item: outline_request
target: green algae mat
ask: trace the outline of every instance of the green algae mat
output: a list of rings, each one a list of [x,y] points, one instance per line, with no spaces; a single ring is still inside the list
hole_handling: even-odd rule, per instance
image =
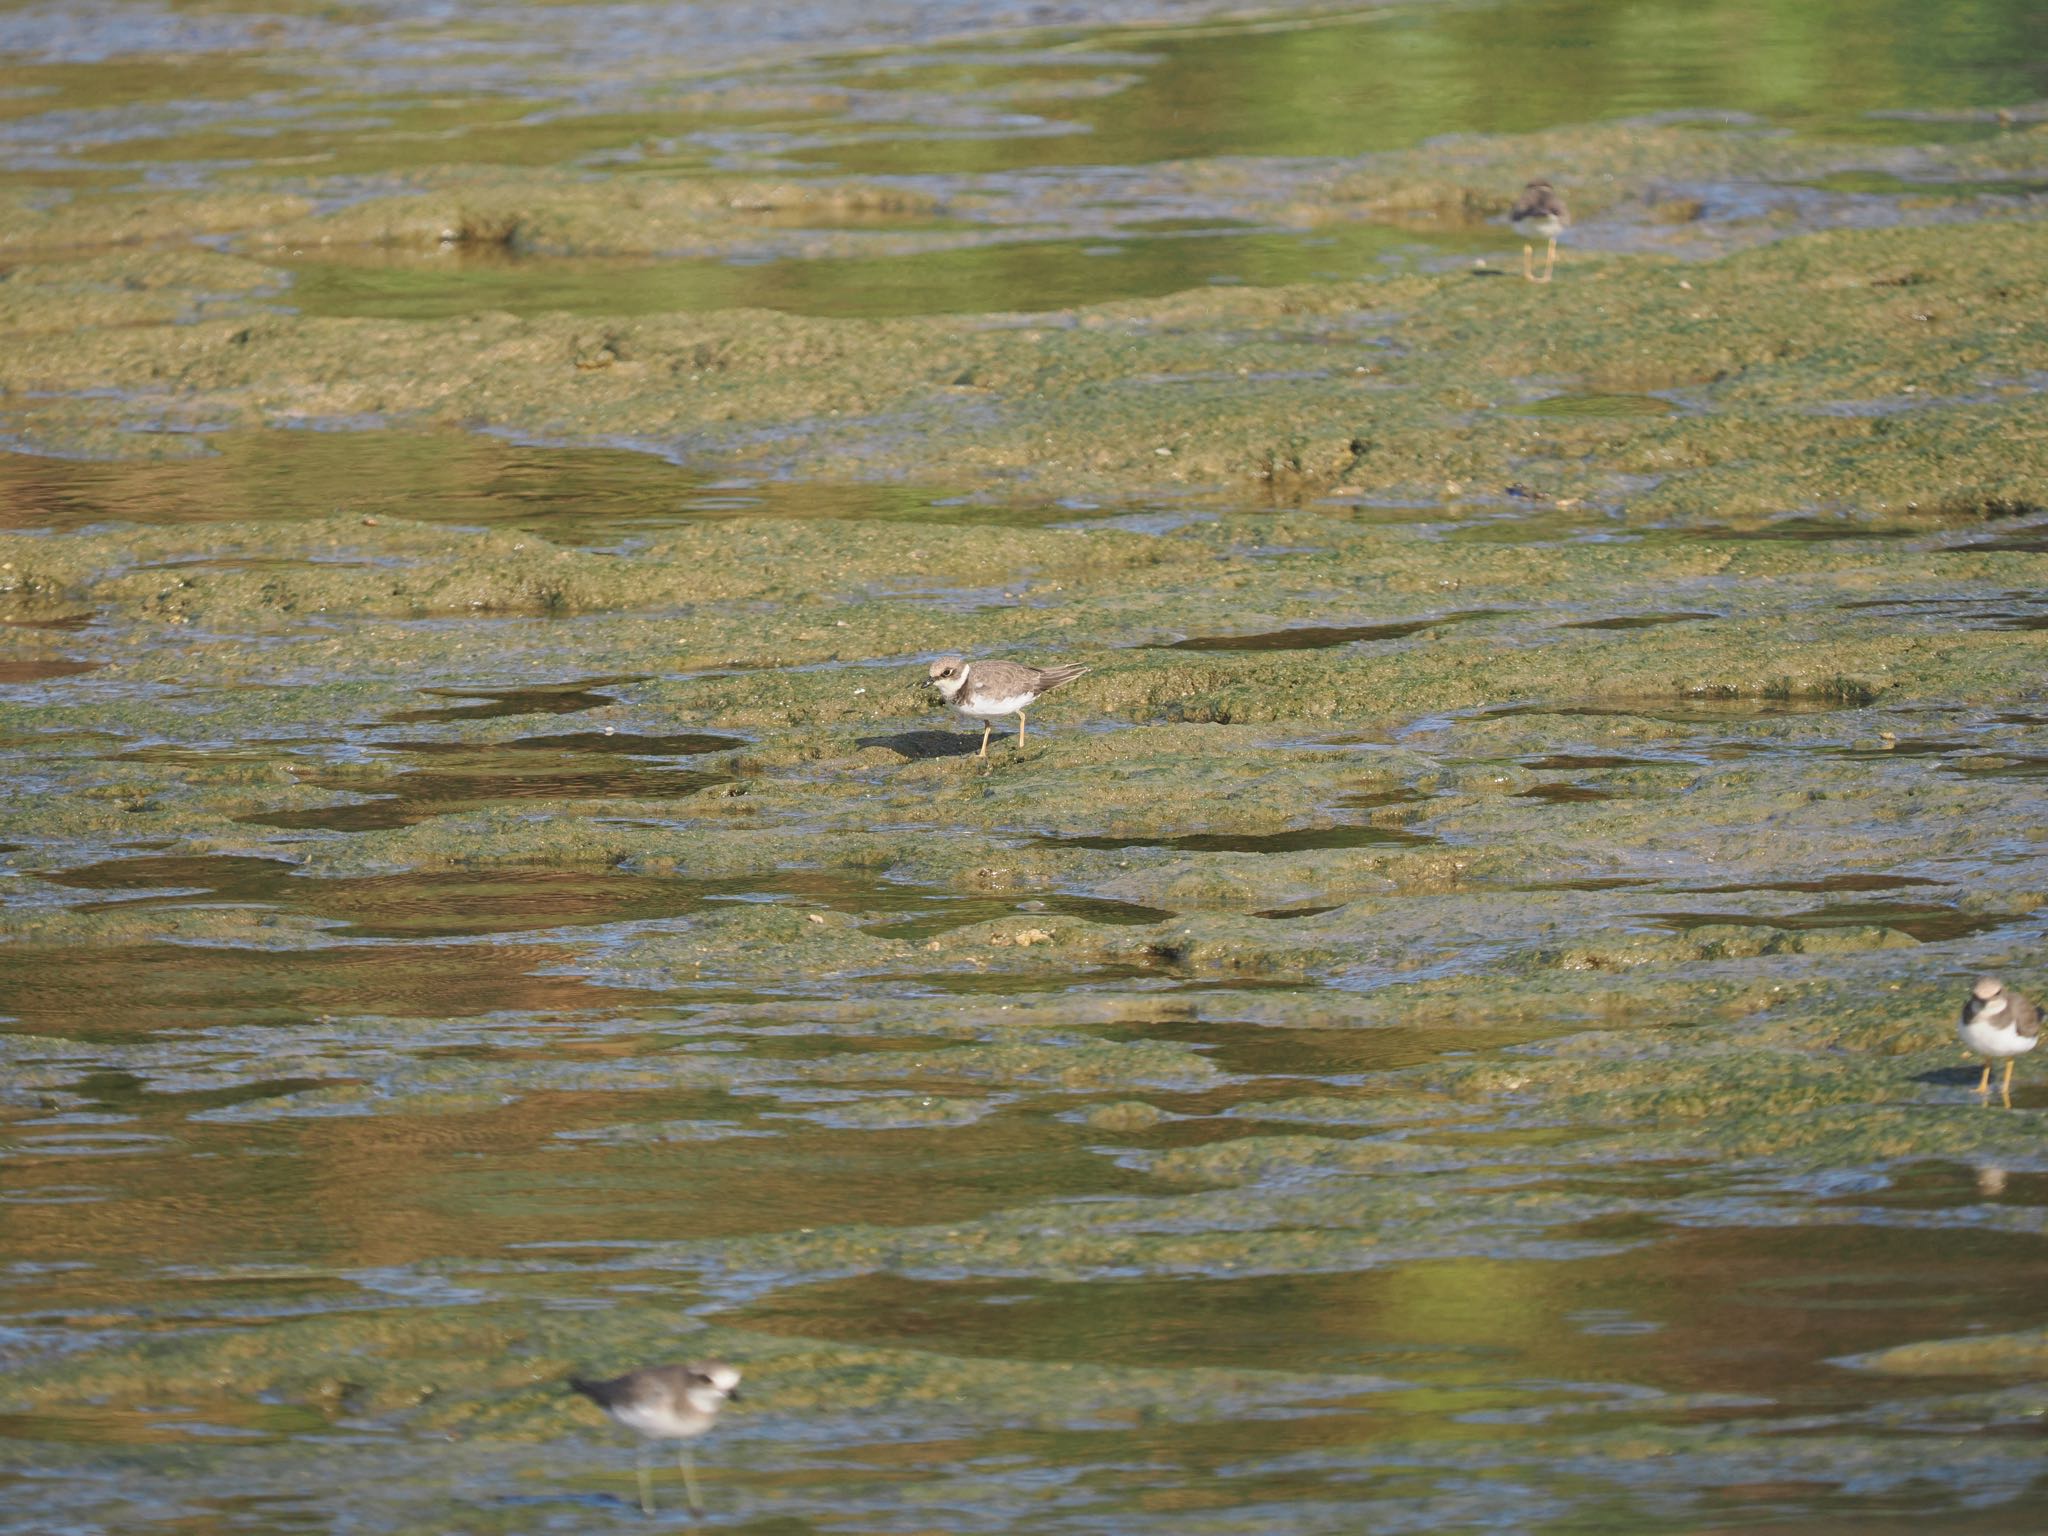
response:
[[[2048,1060],[2021,1059],[2010,1106],[1980,1099],[1952,1023],[1974,974],[2048,991],[2048,40],[2037,5],[1423,4],[1263,13],[1213,4],[322,6],[0,5],[0,1533],[580,1532],[688,1527],[672,1461],[640,1513],[630,1445],[565,1380],[720,1355],[746,1379],[697,1458],[708,1527],[767,1533],[2018,1533],[2038,1530],[2048,1378]],[[990,750],[922,686],[928,659],[952,651],[1092,667]],[[1539,174],[1573,207],[1554,284],[1524,284],[1506,207]]]

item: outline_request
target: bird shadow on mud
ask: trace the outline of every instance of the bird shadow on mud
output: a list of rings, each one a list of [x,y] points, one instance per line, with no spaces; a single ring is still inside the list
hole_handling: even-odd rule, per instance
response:
[[[1915,1075],[1912,1081],[1930,1085],[1976,1088],[1983,1071],[1981,1063],[1931,1069]]]
[[[541,1508],[567,1506],[611,1512],[625,1511],[645,1519],[636,1499],[614,1493],[580,1492],[564,1489],[556,1492],[537,1494],[498,1494],[487,1501],[493,1505],[512,1508]]]
[[[918,730],[859,738],[856,744],[861,748],[882,748],[893,751],[908,760],[930,759],[976,755],[980,747],[980,737],[970,733],[935,730]]]

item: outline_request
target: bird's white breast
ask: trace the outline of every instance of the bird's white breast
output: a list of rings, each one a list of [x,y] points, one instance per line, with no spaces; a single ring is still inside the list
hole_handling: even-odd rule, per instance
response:
[[[1974,1017],[1959,1023],[1958,1034],[1966,1049],[1980,1056],[1995,1057],[2015,1056],[2032,1050],[2040,1037],[2023,1035],[2009,1021],[2009,1010],[2000,1007],[1995,1013],[1981,1012]]]
[[[953,707],[961,713],[976,718],[988,719],[1014,713],[1027,708],[1037,697],[1036,693],[1026,692],[1010,695],[993,697],[985,695],[973,698],[962,697],[954,700]]]
[[[612,1409],[612,1415],[619,1424],[649,1438],[690,1438],[702,1433],[710,1426],[710,1417],[696,1413],[678,1415],[670,1404],[637,1403]]]

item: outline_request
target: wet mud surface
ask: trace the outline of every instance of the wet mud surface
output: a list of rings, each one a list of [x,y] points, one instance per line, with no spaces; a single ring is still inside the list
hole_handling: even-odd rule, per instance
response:
[[[0,1532],[584,1531],[685,1525],[671,1463],[653,1523],[633,1505],[633,1452],[560,1385],[569,1374],[720,1353],[747,1381],[698,1460],[712,1526],[766,1532],[2033,1531],[2048,1388],[2048,1061],[2021,1060],[2009,1108],[1979,1099],[1952,1018],[1980,970],[2038,991],[2047,907],[2048,408],[2047,39],[2016,4],[1936,27],[1917,7],[1839,4],[1798,23],[1546,2],[1225,19],[1215,7],[289,8],[10,10],[0,261]],[[1090,663],[989,749],[921,686],[933,654]],[[1537,170],[1574,203],[1556,282],[1525,285],[1500,213]]]

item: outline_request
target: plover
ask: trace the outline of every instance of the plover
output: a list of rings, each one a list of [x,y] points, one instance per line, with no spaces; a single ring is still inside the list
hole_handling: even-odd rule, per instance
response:
[[[1019,717],[1019,748],[1025,741],[1025,713],[1043,694],[1090,671],[1086,665],[1072,664],[1043,669],[1005,660],[978,660],[969,662],[956,655],[931,662],[928,679],[952,708],[969,718],[983,720],[985,728],[979,755],[985,759],[994,719],[1014,713]]]
[[[1546,180],[1529,181],[1513,205],[1510,214],[1511,226],[1525,234],[1547,236],[1548,246],[1545,270],[1539,279],[1533,269],[1533,243],[1524,243],[1524,275],[1528,281],[1547,283],[1551,280],[1559,235],[1570,219],[1564,204]]]
[[[739,1370],[722,1361],[708,1361],[641,1368],[606,1380],[570,1379],[570,1388],[598,1404],[614,1422],[639,1434],[645,1441],[672,1440],[681,1442],[679,1459],[691,1515],[701,1515],[688,1442],[711,1429],[723,1404],[738,1399]],[[642,1512],[654,1514],[650,1474],[643,1447],[637,1470]]]
[[[2037,1047],[2040,1039],[2040,1017],[2035,1005],[2022,995],[2007,988],[1999,978],[1985,974],[1974,982],[1970,997],[1964,1002],[1958,1024],[1958,1034],[1967,1051],[1986,1060],[1977,1093],[1988,1095],[1993,1063],[2000,1058],[2006,1062],[2000,1097],[2010,1108],[2010,1085],[2015,1058]]]

